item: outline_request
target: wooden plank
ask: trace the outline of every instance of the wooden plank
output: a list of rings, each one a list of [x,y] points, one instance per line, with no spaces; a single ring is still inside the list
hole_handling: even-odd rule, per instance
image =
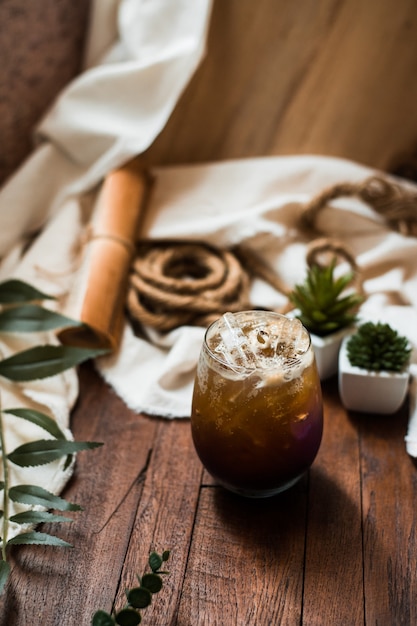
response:
[[[417,141],[417,124],[412,112],[417,102],[417,85],[408,78],[417,72],[417,4],[412,0],[402,0],[395,4],[390,0],[381,0],[375,3],[346,0],[334,6],[334,12],[322,41],[305,72],[304,78],[292,95],[290,105],[277,126],[273,144],[284,154],[294,145],[303,152],[346,157],[387,170],[394,155],[405,151]]]
[[[407,427],[408,403],[396,415],[386,416],[357,415],[354,419],[361,436],[364,527],[365,607],[367,624],[417,624],[417,544],[416,537],[417,515],[416,509],[417,495],[417,474],[415,465],[406,452],[404,438]]]
[[[184,576],[194,525],[202,472],[202,467],[192,444],[189,420],[160,420],[150,418],[157,425],[157,435],[147,471],[134,526],[126,555],[116,603],[117,608],[121,608],[125,603],[125,589],[137,585],[136,574],[142,575],[145,571],[149,571],[147,564],[149,553],[153,550],[160,552],[166,549],[171,550],[171,556],[165,567],[170,573],[165,579],[163,590],[155,597],[151,606],[145,609],[142,619],[155,626],[164,626],[177,623],[175,617],[182,590]]]
[[[306,510],[306,480],[302,479],[296,486],[274,498],[262,500],[254,500],[241,498],[216,487],[202,488],[191,549],[176,624],[204,626],[225,624],[239,626],[250,624],[276,624],[293,626],[300,623],[301,612]]]
[[[63,495],[69,500],[81,504],[85,510],[73,515],[74,520],[71,524],[43,526],[46,530],[75,545],[70,551],[62,548],[23,546],[13,549],[14,565],[8,586],[0,599],[0,624],[22,626],[32,623],[53,626],[75,624],[89,626],[92,614],[99,608],[110,609],[115,595],[136,512],[138,502],[143,488],[142,473],[157,430],[157,423],[132,414],[89,366],[82,366],[81,371],[81,387],[80,398],[72,420],[74,436],[77,440],[103,441],[104,447],[78,455],[75,473]]]
[[[354,626],[364,623],[363,597],[361,499],[359,437],[356,428],[347,418],[345,411],[340,406],[337,390],[337,381],[333,379],[322,384],[325,403],[325,422],[323,442],[317,458],[310,473],[310,478],[303,611],[303,624],[344,624]]]
[[[258,0],[255,6],[252,0],[214,0],[206,56],[164,129],[147,153],[150,163],[196,162],[261,155],[321,154],[348,158],[387,170],[397,154],[409,151],[417,142],[417,119],[413,112],[417,104],[417,83],[411,79],[417,72],[417,4],[412,0],[383,0],[365,3],[358,0],[323,0],[318,4],[309,0],[293,3],[282,0]]]

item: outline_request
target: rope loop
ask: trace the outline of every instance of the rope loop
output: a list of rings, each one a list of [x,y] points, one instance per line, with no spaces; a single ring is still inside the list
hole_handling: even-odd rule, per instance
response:
[[[306,255],[306,261],[308,266],[318,265],[324,267],[328,265],[333,258],[340,258],[347,262],[353,274],[352,283],[360,294],[364,295],[363,281],[360,270],[358,266],[353,253],[350,248],[340,241],[327,238],[321,238],[311,241],[307,248]]]
[[[372,176],[359,183],[339,183],[324,190],[302,207],[301,222],[304,226],[317,232],[318,228],[316,223],[319,212],[333,200],[344,197],[357,197],[383,217],[390,228],[397,231],[406,236],[417,236],[417,193],[403,187],[380,176]]]
[[[185,242],[165,240],[150,240],[138,242],[136,255],[131,268],[127,298],[127,309],[134,321],[150,326],[163,332],[167,332],[181,325],[207,325],[227,311],[235,312],[249,307],[249,277],[236,256],[228,250],[222,250],[203,242]]]

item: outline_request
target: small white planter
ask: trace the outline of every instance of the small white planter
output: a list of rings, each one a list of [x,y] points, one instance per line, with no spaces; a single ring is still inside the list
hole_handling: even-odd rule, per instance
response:
[[[309,331],[314,352],[319,376],[322,381],[327,379],[336,374],[338,370],[338,362],[340,346],[344,338],[352,334],[355,329],[354,325],[349,327],[344,328],[324,337],[316,335]],[[292,318],[296,317],[299,313],[298,309],[293,309],[285,315]]]
[[[342,329],[324,337],[321,337],[310,333],[313,348],[319,374],[321,380],[325,380],[338,373],[339,353],[343,339],[353,333],[353,327]]]
[[[342,342],[339,354],[339,392],[342,404],[349,410],[367,413],[390,414],[395,413],[402,405],[407,394],[409,379],[409,369],[407,368],[402,372],[375,372],[352,366],[348,358],[346,346],[349,337],[346,337]]]

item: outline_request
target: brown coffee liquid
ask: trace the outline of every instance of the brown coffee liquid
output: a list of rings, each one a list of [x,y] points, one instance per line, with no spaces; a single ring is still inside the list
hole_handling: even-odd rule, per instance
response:
[[[281,376],[270,376],[263,380],[256,372],[245,378],[222,376],[218,369],[210,367],[202,356],[199,365],[199,371],[194,390],[191,421],[194,444],[201,461],[212,476],[223,485],[237,491],[259,492],[283,489],[296,480],[308,469],[317,454],[322,436],[322,407],[321,388],[314,360],[303,370],[299,376],[291,380],[286,380]]]

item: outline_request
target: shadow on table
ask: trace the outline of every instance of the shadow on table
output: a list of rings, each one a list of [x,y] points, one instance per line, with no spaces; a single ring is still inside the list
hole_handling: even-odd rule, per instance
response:
[[[355,519],[360,529],[360,502],[354,502],[346,492],[326,473],[315,466],[293,487],[282,493],[270,498],[255,499],[238,496],[220,487],[213,488],[214,507],[223,527],[232,535],[245,538],[245,541],[261,545],[267,542],[271,549],[274,545],[281,551],[284,540],[293,541],[296,536],[303,541],[314,523],[314,532],[325,539],[327,531],[332,530],[334,525],[342,529],[346,522],[351,524]]]
[[[365,436],[373,436],[385,440],[390,439],[395,440],[400,438],[402,442],[407,431],[409,412],[409,403],[407,399],[402,406],[396,413],[387,415],[381,414],[362,413],[351,411],[347,411],[347,415],[350,421],[361,434]]]
[[[221,531],[225,554],[235,553],[244,571],[251,571],[253,576],[265,579],[265,584],[280,590],[278,596],[293,608],[302,599],[303,613],[308,623],[312,615],[320,609],[317,590],[321,590],[322,597],[333,598],[345,598],[345,605],[332,607],[336,621],[330,623],[347,623],[343,607],[348,608],[362,596],[364,583],[364,561],[363,542],[370,546],[373,554],[378,554],[378,558],[384,563],[389,557],[379,539],[377,531],[372,523],[366,524],[366,539],[363,535],[360,493],[351,493],[320,468],[313,466],[308,474],[296,485],[288,491],[266,500],[249,500],[231,494],[220,488],[212,489],[217,526]],[[295,596],[286,594],[291,587]]]

